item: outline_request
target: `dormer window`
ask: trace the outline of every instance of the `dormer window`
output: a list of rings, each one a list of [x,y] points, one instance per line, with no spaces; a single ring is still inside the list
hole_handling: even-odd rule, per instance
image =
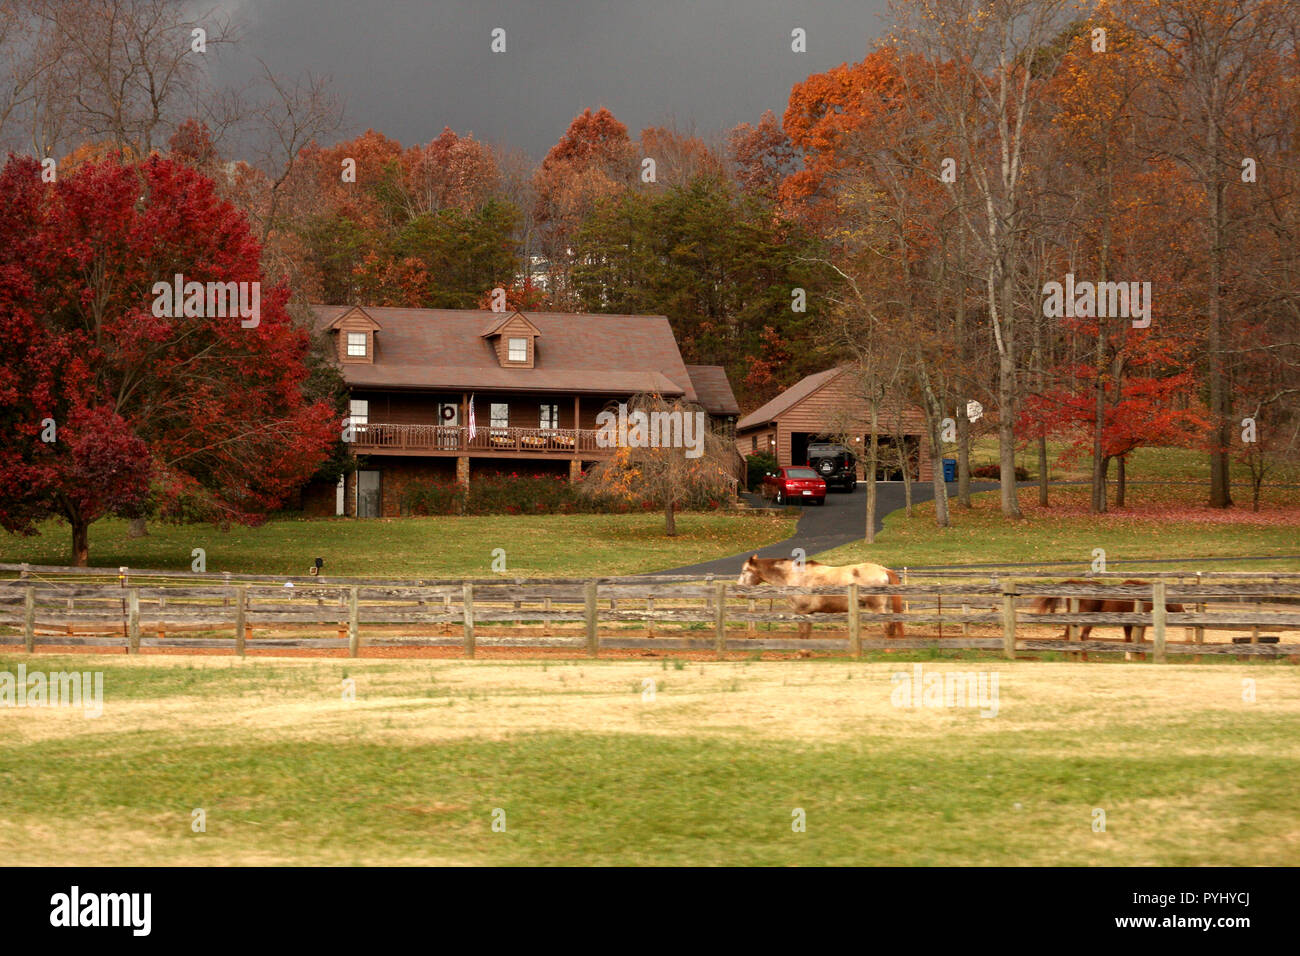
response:
[[[329,329],[337,334],[336,347],[339,360],[344,363],[356,363],[373,364],[375,360],[375,335],[382,331],[382,327],[367,313],[361,307],[351,307],[331,323]]]
[[[516,312],[493,320],[481,335],[495,352],[501,367],[535,368],[537,359],[537,342],[541,331],[521,313]]]

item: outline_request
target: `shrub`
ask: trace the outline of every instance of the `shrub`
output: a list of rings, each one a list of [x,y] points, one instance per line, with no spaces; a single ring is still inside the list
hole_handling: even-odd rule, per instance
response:
[[[772,455],[763,453],[746,456],[747,472],[746,484],[749,490],[754,491],[758,489],[765,475],[770,472],[775,472],[779,466],[777,459]]]
[[[429,482],[413,482],[407,485],[403,491],[401,499],[401,510],[403,514],[423,516],[459,514],[463,506],[463,487],[454,482],[427,481]]]
[[[1000,479],[1000,465],[996,463],[973,467],[970,475],[974,478],[980,478],[996,480]],[[1015,466],[1015,479],[1018,481],[1025,481],[1029,480],[1029,474],[1025,468],[1021,466]]]
[[[614,495],[584,494],[580,483],[571,483],[566,476],[509,474],[474,477],[467,490],[454,481],[436,480],[410,482],[403,491],[401,501],[402,513],[421,516],[448,515],[624,513],[658,508],[653,502],[628,500]],[[715,510],[725,504],[715,496],[693,496],[686,506],[692,510]]]

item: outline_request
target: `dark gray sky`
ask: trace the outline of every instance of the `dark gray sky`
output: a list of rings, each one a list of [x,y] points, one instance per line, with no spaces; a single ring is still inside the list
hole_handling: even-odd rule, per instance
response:
[[[242,51],[262,57],[280,74],[329,73],[346,100],[349,135],[371,126],[405,145],[428,141],[446,127],[541,158],[562,134],[572,117],[586,107],[607,106],[636,136],[642,128],[670,121],[709,137],[744,121],[754,122],[769,107],[781,117],[792,83],[842,62],[860,60],[885,29],[880,0],[227,0],[221,4],[243,25]],[[807,53],[791,52],[791,31],[798,26],[807,31]],[[506,29],[507,53],[489,51],[494,27]]]

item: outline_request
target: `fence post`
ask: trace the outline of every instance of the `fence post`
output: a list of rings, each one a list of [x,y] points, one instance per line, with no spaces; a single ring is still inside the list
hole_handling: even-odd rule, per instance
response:
[[[466,657],[471,658],[475,657],[476,647],[473,616],[473,583],[465,581],[462,587],[462,600],[464,644],[464,652]]]
[[[1129,633],[1133,636],[1135,642],[1143,642],[1145,629],[1142,625],[1134,625]],[[1145,658],[1144,654],[1138,652],[1125,650],[1125,660],[1128,661]],[[1135,613],[1140,614],[1145,613],[1144,606],[1144,601],[1139,597],[1134,600],[1133,609]]]
[[[235,649],[237,656],[245,657],[246,627],[247,588],[241,586],[236,589],[235,598]]]
[[[1016,593],[1014,580],[1008,579],[1002,582],[1002,612],[1003,634],[1003,652],[1006,659],[1014,660],[1016,655],[1016,639],[1015,632],[1016,616],[1015,601]]]
[[[854,658],[860,658],[862,654],[860,624],[859,586],[856,582],[848,585],[848,602],[847,606],[848,620],[848,629],[850,652]]]
[[[24,640],[25,650],[29,653],[34,653],[35,621],[35,587],[29,586],[25,589],[24,598]]]
[[[646,623],[647,637],[654,638],[654,622],[652,616],[655,609],[655,598],[652,596],[646,598],[646,604],[647,618]]]
[[[1067,642],[1081,641],[1082,637],[1082,626],[1072,624],[1067,626],[1066,631]],[[1069,614],[1076,615],[1080,612],[1080,598],[1076,597],[1072,597],[1068,599],[1067,608]],[[1067,653],[1067,659],[1080,660],[1080,655],[1077,653]]]
[[[1205,628],[1202,626],[1197,626],[1193,628],[1193,641],[1198,644],[1204,643],[1205,639]],[[1194,608],[1195,612],[1199,615],[1205,613],[1207,605],[1203,602],[1198,602]],[[1201,583],[1201,573],[1199,570],[1196,574],[1196,587],[1199,592]],[[1200,654],[1193,659],[1198,662],[1200,661]]]
[[[360,643],[359,624],[359,587],[354,585],[349,588],[348,600],[349,604],[349,622],[348,626],[349,656],[355,658],[359,656]]]
[[[128,654],[139,654],[140,633],[139,588],[130,588],[128,592]]]
[[[715,615],[715,649],[719,659],[725,658],[726,650],[725,616],[726,610],[726,580],[717,580],[714,585]]]
[[[752,597],[747,600],[747,611],[752,616],[756,611],[756,600]],[[756,634],[757,630],[757,622],[751,620],[747,623],[746,630],[748,634]]]
[[[968,637],[970,634],[970,622],[963,620],[961,627],[961,633],[963,637]],[[969,615],[970,611],[969,604],[964,602],[961,606],[961,612],[964,617]]]
[[[593,579],[584,583],[584,610],[587,651],[589,656],[594,657],[598,656],[599,648],[599,641],[597,607],[597,582]]]
[[[1153,659],[1155,663],[1166,663],[1166,582],[1162,579],[1158,579],[1153,582],[1152,623],[1154,648],[1153,653]]]

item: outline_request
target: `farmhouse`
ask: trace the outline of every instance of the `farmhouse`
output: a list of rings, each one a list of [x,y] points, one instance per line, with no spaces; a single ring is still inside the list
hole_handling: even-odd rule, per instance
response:
[[[773,455],[781,466],[807,464],[807,446],[815,440],[844,442],[858,458],[858,478],[865,479],[865,460],[870,439],[870,406],[862,394],[856,365],[844,364],[806,377],[736,423],[736,448],[742,456],[764,453]],[[896,480],[902,477],[898,448],[902,445],[912,480],[929,481],[933,477],[931,457],[924,439],[924,414],[916,407],[893,402],[887,397],[879,409],[877,435],[879,461],[877,479]]]
[[[685,365],[668,321],[664,316],[497,312],[343,306],[313,306],[317,326],[334,338],[338,362],[349,389],[352,450],[364,459],[360,469],[335,488],[310,488],[303,503],[308,511],[370,517],[399,515],[404,488],[412,481],[447,480],[471,481],[474,474],[500,473],[578,475],[590,464],[613,455],[615,449],[598,440],[598,415],[641,392],[701,405],[711,429],[732,436],[739,408],[721,367]]]

